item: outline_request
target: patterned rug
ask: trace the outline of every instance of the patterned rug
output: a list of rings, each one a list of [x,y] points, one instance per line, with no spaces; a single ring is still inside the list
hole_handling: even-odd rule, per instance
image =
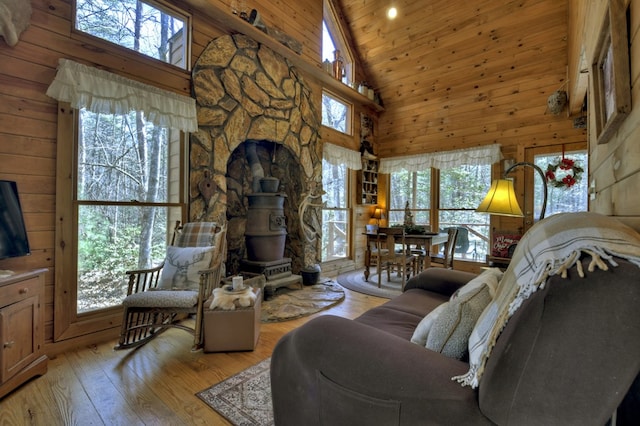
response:
[[[345,296],[344,289],[337,283],[328,278],[321,278],[318,283],[314,285],[293,288],[283,287],[277,289],[274,296],[262,303],[261,316],[261,321],[264,323],[286,321],[310,315],[333,306],[337,304],[343,300]]]
[[[338,283],[347,289],[361,293],[389,299],[393,298],[401,294],[401,279],[395,274],[391,274],[391,280],[387,281],[386,272],[383,272],[380,289],[377,285],[377,274],[375,268],[371,268],[371,272],[369,277],[369,281],[364,281],[364,269],[348,272],[338,276],[337,279]]]
[[[234,425],[259,426],[269,426],[274,424],[270,384],[270,357],[211,387],[196,394],[204,402]]]

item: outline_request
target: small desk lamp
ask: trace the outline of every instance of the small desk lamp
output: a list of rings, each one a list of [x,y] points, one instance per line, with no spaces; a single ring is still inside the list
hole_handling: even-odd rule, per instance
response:
[[[378,228],[380,224],[380,220],[385,218],[385,216],[382,209],[378,207],[376,207],[372,216],[374,218],[377,220],[377,224]]]
[[[502,179],[494,180],[487,194],[482,202],[475,211],[505,216],[518,217],[523,217],[524,215],[518,203],[514,188],[512,179],[507,179],[507,175],[515,168],[519,166],[526,166],[534,168],[540,174],[543,184],[543,202],[539,220],[543,219],[545,214],[547,201],[547,182],[544,174],[541,168],[532,163],[526,162],[517,162],[506,170]]]

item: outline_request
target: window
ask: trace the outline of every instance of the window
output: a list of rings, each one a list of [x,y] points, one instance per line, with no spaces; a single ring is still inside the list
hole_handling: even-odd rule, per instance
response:
[[[328,93],[323,91],[322,98],[322,125],[333,128],[333,129],[346,134],[352,134],[351,125],[351,114],[352,108],[350,104]]]
[[[75,21],[75,29],[153,58],[187,69],[188,65],[188,17],[152,1],[126,0],[76,0]]]
[[[323,3],[324,16],[323,23],[323,38],[322,51],[323,61],[327,60],[332,63],[335,58],[335,52],[339,50],[339,55],[343,62],[344,70],[344,76],[342,81],[346,84],[354,83],[355,73],[354,60],[354,56],[347,42],[344,34],[344,30],[340,24],[335,10],[334,10],[331,2],[325,0]]]
[[[419,225],[431,230],[444,232],[449,227],[458,227],[459,231],[455,254],[456,258],[484,261],[487,252],[490,223],[490,216],[475,212],[476,208],[485,196],[486,190],[491,185],[491,165],[464,165],[443,170],[433,168],[425,171],[415,172],[404,171],[391,173],[390,186],[389,225],[403,224],[406,207],[413,214],[414,225]],[[434,204],[433,200],[439,200],[439,204]],[[440,182],[437,186],[431,182]]]
[[[344,68],[344,74],[343,83],[348,84],[354,83],[354,77],[355,75],[353,55],[349,48],[344,36],[343,30],[339,24],[336,13],[332,6],[331,2],[325,0],[323,3],[324,11],[323,28],[322,59],[331,63],[335,60],[336,51],[342,60]],[[352,105],[349,103],[327,92],[323,92],[322,97],[322,124],[340,132],[350,135],[353,133],[352,128]]]
[[[458,233],[454,258],[472,259],[484,261],[488,246],[488,239],[490,227],[490,215],[475,212],[475,210],[485,197],[487,188],[491,186],[491,165],[464,165],[439,171],[439,204],[438,229],[444,230],[450,227],[458,227]]]
[[[339,259],[347,258],[349,254],[349,235],[350,225],[349,221],[350,213],[348,206],[348,169],[344,164],[340,165],[334,165],[323,159],[323,188],[325,192],[323,197],[322,220],[322,225],[323,235],[321,256],[323,262]]]
[[[390,184],[390,198],[388,224],[400,224],[404,223],[404,216],[407,205],[413,216],[414,224],[430,227],[431,183],[431,169],[419,172],[412,172],[404,171],[392,174]]]
[[[186,216],[185,190],[186,178],[185,133],[197,130],[195,99],[147,85],[97,68],[90,67],[62,58],[55,78],[47,90],[48,95],[59,101],[56,180],[56,275],[54,325],[54,342],[114,327],[121,320],[121,311],[111,308],[121,303],[127,283],[124,271],[157,263],[161,258],[176,220],[183,220]],[[72,84],[77,90],[66,90]],[[120,97],[125,92],[130,96]]]
[[[147,121],[142,112],[132,112],[126,115],[97,114],[84,110],[78,112],[75,168],[77,179],[73,189],[75,212],[77,219],[77,274],[77,312],[81,313],[120,305],[126,295],[127,283],[124,279],[126,270],[150,267],[159,264],[164,257],[167,241],[175,221],[183,219],[180,186],[182,170],[179,132],[159,128]]]

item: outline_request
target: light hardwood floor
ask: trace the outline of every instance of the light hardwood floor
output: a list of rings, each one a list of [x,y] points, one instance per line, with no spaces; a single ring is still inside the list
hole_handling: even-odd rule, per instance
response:
[[[315,316],[329,314],[353,318],[387,300],[346,290],[345,300],[333,308],[308,317],[286,322],[263,324],[257,348],[251,352],[215,353],[191,352],[192,335],[180,330],[169,330],[143,347],[134,350],[114,351],[115,341],[83,348],[59,355],[49,363],[49,370],[44,376],[33,379],[0,400],[0,425],[189,425],[193,424],[224,425],[230,424],[199,399],[195,393],[223,380],[270,356],[276,343],[285,333],[298,327]]]

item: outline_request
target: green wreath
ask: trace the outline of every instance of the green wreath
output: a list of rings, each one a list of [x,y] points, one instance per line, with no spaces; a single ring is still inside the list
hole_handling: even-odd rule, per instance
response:
[[[584,171],[584,169],[578,165],[574,160],[567,158],[563,158],[558,161],[548,165],[545,175],[548,183],[554,187],[563,188],[569,188],[579,182]]]

